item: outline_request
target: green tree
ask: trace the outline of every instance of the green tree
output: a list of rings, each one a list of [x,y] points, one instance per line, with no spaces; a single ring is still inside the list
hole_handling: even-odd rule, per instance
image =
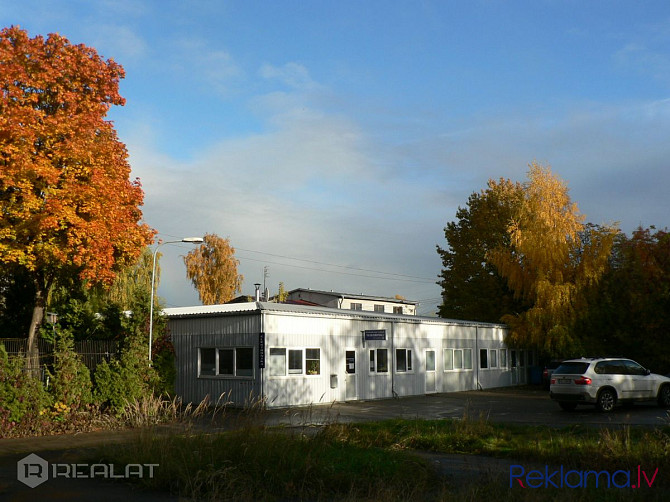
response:
[[[523,198],[508,227],[509,245],[496,248],[488,253],[487,258],[507,281],[517,297],[530,303],[531,307],[523,313],[503,316],[503,321],[510,326],[508,342],[512,345],[536,348],[548,355],[564,354],[580,346],[581,340],[575,335],[574,326],[579,316],[585,309],[586,289],[597,282],[606,270],[613,242],[618,230],[613,227],[584,226],[584,217],[569,197],[567,185],[552,173],[550,167],[544,167],[534,162],[529,167],[528,182],[524,184]]]
[[[501,178],[498,182],[490,180],[487,189],[470,195],[466,208],[459,208],[456,214],[457,221],[449,222],[444,230],[447,243],[447,248],[436,247],[443,264],[439,283],[442,287],[442,303],[439,308],[439,317],[474,320],[488,322],[499,322],[504,315],[522,312],[527,308],[522,299],[515,298],[506,281],[487,260],[487,254],[495,248],[509,246],[510,239],[507,229],[523,198],[523,186]]]
[[[202,244],[189,252],[184,258],[187,271],[187,277],[191,280],[199,295],[201,301],[204,305],[208,305],[224,303],[232,299],[236,293],[240,292],[243,276],[238,274],[237,269],[239,262],[234,256],[235,251],[228,239],[221,238],[215,234],[206,234]]]
[[[629,237],[622,233],[616,239],[609,268],[598,285],[590,289],[588,314],[581,319],[578,328],[585,338],[589,353],[608,355],[625,355],[660,373],[670,373],[670,360],[667,356],[667,341],[670,330],[670,235],[667,230],[657,230],[653,227],[645,229],[640,227]]]
[[[92,384],[89,370],[74,349],[74,340],[71,332],[62,329],[57,332],[54,350],[54,356],[53,373],[49,372],[50,380],[50,390],[55,400],[73,408],[79,408],[92,402]]]

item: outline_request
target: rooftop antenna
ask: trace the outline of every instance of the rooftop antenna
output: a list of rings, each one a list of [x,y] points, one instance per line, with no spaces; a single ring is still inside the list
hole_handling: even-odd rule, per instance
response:
[[[268,266],[264,266],[263,275],[263,287],[264,301],[268,301],[269,297],[268,291],[266,287],[266,280],[269,276],[269,268]]]

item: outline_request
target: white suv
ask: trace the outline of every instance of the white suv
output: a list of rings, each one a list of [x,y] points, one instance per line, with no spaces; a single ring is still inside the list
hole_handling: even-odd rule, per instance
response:
[[[566,360],[552,373],[550,385],[550,397],[554,400],[565,410],[574,410],[578,404],[594,404],[601,412],[611,412],[618,402],[630,402],[648,400],[656,400],[661,407],[670,408],[670,378],[652,373],[634,361],[622,358],[582,358]]]

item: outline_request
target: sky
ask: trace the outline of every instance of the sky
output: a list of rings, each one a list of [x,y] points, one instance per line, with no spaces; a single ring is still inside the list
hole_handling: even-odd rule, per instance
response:
[[[126,68],[119,90],[128,102],[108,114],[128,149],[133,178],[140,178],[145,194],[143,217],[164,242],[211,233],[231,239],[244,277],[243,294],[253,294],[255,283],[265,284],[273,295],[282,281],[286,289],[305,288],[392,297],[398,294],[420,303],[418,312],[432,316],[440,301],[441,290],[436,282],[442,266],[435,246],[445,247],[444,228],[472,193],[486,188],[487,180],[501,177],[524,182],[530,162],[539,161],[567,183],[571,196],[589,223],[617,224],[628,234],[639,226],[670,227],[670,4],[666,1],[531,0],[405,1],[105,0],[0,0],[0,26],[20,25],[32,36],[58,32],[74,43],[89,45]],[[199,305],[198,295],[186,277],[183,259],[191,244],[162,244],[160,296],[167,306]]]

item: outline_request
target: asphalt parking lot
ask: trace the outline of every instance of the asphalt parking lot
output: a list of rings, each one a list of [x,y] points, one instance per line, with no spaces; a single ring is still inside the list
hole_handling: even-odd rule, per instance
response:
[[[624,407],[617,407],[613,412],[606,414],[598,412],[594,406],[579,406],[575,411],[566,412],[550,399],[547,390],[526,387],[449,393],[370,401],[358,401],[272,411],[270,420],[274,423],[297,425],[304,423],[322,423],[330,421],[350,422],[396,418],[421,418],[425,419],[462,418],[483,418],[494,422],[553,426],[560,427],[575,425],[608,426],[655,426],[670,425],[670,415],[668,411],[657,406],[655,402],[639,403]]]

